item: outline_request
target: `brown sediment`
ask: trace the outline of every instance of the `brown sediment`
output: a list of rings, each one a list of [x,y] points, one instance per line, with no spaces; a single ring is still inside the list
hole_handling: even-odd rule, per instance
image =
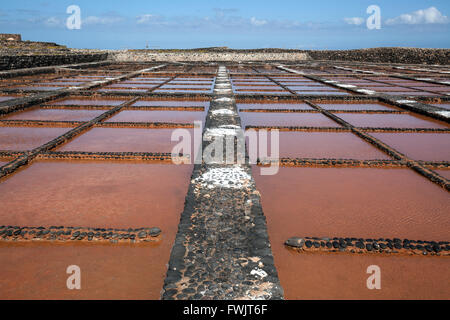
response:
[[[442,297],[449,289],[435,273],[446,276],[447,261],[440,261],[410,257],[383,257],[322,254],[305,254],[301,255],[285,248],[284,243],[289,236],[297,234],[314,235],[321,237],[332,234],[341,237],[353,237],[378,238],[382,236],[394,238],[399,236],[411,239],[421,239],[448,240],[449,221],[446,217],[450,204],[447,192],[408,169],[336,168],[280,168],[277,175],[269,176],[260,175],[258,167],[252,167],[257,187],[261,193],[263,209],[267,218],[269,235],[279,276],[287,299],[394,298]],[[367,279],[366,268],[373,264],[380,265],[385,283],[389,283],[389,289],[374,291],[368,290],[365,284]],[[392,279],[395,273],[401,276],[401,281]]]
[[[274,253],[276,263],[284,290],[286,299],[405,299],[447,299],[449,294],[448,258],[440,259],[425,259],[413,256],[388,256],[324,254],[299,254],[293,250],[285,249],[283,253],[278,256]],[[366,283],[372,273],[367,273],[367,268],[373,265],[380,267],[381,275],[381,290],[368,290]]]
[[[19,87],[11,87],[11,89],[15,89],[29,91],[33,90],[42,91],[49,91],[62,89],[64,87],[48,86],[21,86]]]
[[[152,88],[156,86],[156,84],[151,84],[153,85],[147,84],[138,84],[120,83],[117,83],[106,86],[105,88],[137,88],[148,89]]]
[[[407,114],[346,114],[340,113],[339,117],[356,127],[385,127],[408,128],[450,128],[450,126],[444,122],[439,121],[431,118],[417,115]]]
[[[81,244],[9,243],[0,243],[0,260],[6,262],[0,264],[0,271],[2,275],[0,282],[0,299],[7,299],[159,299],[161,288],[163,284],[170,248],[173,236],[169,236],[158,243],[138,245],[124,245],[116,246],[108,244],[102,245]],[[66,282],[70,274],[66,273],[67,268],[72,265],[80,266],[81,274],[81,290],[71,290],[67,288]]]
[[[65,121],[89,121],[105,112],[101,110],[72,110],[50,109],[45,109],[37,108],[32,110],[27,110],[9,115],[3,118],[9,120],[42,120]]]
[[[241,121],[242,125],[244,128],[248,125],[261,126],[269,125],[274,126],[300,126],[323,127],[339,127],[339,124],[338,124],[325,116],[321,114],[313,113],[280,113],[248,112],[240,113]]]
[[[324,103],[317,103],[319,106],[327,110],[393,110],[391,111],[399,110],[399,108],[385,104],[381,103],[372,103],[350,102],[344,102],[340,101],[342,102]]]
[[[446,169],[437,169],[432,171],[434,171],[440,175],[448,180],[450,180],[450,168]]]
[[[245,103],[237,103],[237,106],[238,110],[243,109],[284,109],[307,110],[313,110],[313,108],[305,103],[298,103],[293,102],[285,101],[278,103],[271,103],[263,102],[263,101],[259,103],[257,102],[245,101]]]
[[[391,158],[368,143],[360,139],[355,135],[351,133],[333,132],[334,133],[324,132],[309,132],[287,131],[279,131],[279,153],[280,157],[302,158],[318,158],[322,159],[327,158],[357,159],[361,160],[378,159],[391,159]],[[269,154],[271,153],[270,132],[268,137],[268,148]]]
[[[385,93],[391,95],[395,95],[412,96],[438,96],[439,94],[427,92],[408,92],[402,91],[390,92],[386,92],[380,91],[378,92]]]
[[[276,237],[280,237],[277,230],[283,230],[284,235],[295,235],[299,234],[319,236],[327,236],[331,235],[347,237],[399,237],[413,239],[447,240],[450,223],[447,217],[450,200],[447,192],[410,170],[404,169],[358,168],[296,168],[282,167],[276,176],[261,176],[258,169],[254,167],[255,180],[262,195],[263,209],[268,219],[269,233],[272,228]]]
[[[101,226],[113,228],[131,227],[135,228],[146,226],[151,220],[151,224],[175,233],[179,213],[182,209],[183,202],[192,168],[190,165],[179,165],[151,164],[127,162],[123,163],[113,162],[47,162],[35,162],[25,170],[18,172],[0,184],[0,196],[3,207],[0,217],[1,225],[40,225]]]
[[[55,138],[68,131],[70,129],[64,128],[45,128],[23,127],[0,127],[0,150],[27,150],[35,148]]]
[[[173,148],[179,141],[171,141],[172,132],[177,129],[146,129],[124,128],[94,128],[59,148],[58,151],[95,151],[106,152],[110,151],[115,152],[171,152]],[[191,145],[192,147],[194,138],[193,129],[182,129],[189,131],[191,139]]]
[[[65,99],[50,103],[52,105],[99,105],[116,106],[121,104],[125,102],[126,100],[105,99],[103,96],[102,98],[94,99],[77,99],[71,98]]]
[[[191,84],[178,84],[168,83],[170,84],[166,84],[160,87],[162,89],[209,89],[207,90],[211,89],[211,85],[207,85]]]
[[[127,92],[131,93],[134,92],[145,92],[149,90],[149,89],[128,88],[114,88],[102,87],[104,88],[95,89],[93,90],[100,92],[112,92],[116,91]]]
[[[210,101],[194,100],[185,99],[183,100],[174,100],[176,99],[168,100],[153,100],[141,99],[131,105],[132,107],[137,106],[135,107],[142,106],[150,106],[173,107],[191,107],[195,106],[200,107],[208,107]]]
[[[338,89],[319,84],[318,85],[312,86],[305,85],[301,86],[295,85],[287,85],[288,88],[295,91],[322,91],[320,90],[329,91],[338,91]]]
[[[351,93],[340,91],[294,91],[299,95],[351,95]]]
[[[234,91],[238,94],[270,94],[277,95],[275,94],[284,95],[291,95],[291,93],[287,91],[268,91],[260,90],[258,91],[254,90],[250,91],[242,90],[236,90]]]
[[[371,133],[371,135],[406,155],[412,159],[417,160],[433,161],[446,160],[450,159],[450,134],[446,133]]]
[[[163,111],[147,111],[127,110],[123,110],[106,121],[107,122],[152,122],[187,123],[194,123],[194,121],[200,121],[204,123],[206,114],[206,112],[184,111],[171,111],[167,110]]]

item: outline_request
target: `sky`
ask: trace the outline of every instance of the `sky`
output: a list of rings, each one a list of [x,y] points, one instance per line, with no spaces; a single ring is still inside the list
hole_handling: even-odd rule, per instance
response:
[[[332,49],[350,49],[389,46],[443,48],[450,48],[450,1],[446,0],[340,0],[279,0],[275,1],[233,0],[224,1],[212,0],[187,1],[175,0],[70,0],[17,0],[11,1],[1,0],[0,13],[0,33],[21,33],[23,40],[56,42],[74,48],[109,49],[176,48],[193,48],[217,46],[225,46],[238,49],[249,48]],[[67,20],[74,12],[67,13],[67,8],[72,5],[78,6],[80,10],[80,29],[68,29]],[[379,28],[373,28],[375,11],[366,12],[370,5],[378,6],[380,14]]]

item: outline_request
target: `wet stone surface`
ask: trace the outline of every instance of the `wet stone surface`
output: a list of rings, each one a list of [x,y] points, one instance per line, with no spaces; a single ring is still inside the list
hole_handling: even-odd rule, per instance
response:
[[[56,226],[46,227],[2,226],[0,228],[0,241],[6,241],[25,242],[34,241],[67,242],[71,241],[94,242],[107,242],[112,244],[125,243],[155,242],[160,240],[161,231],[158,227],[148,228],[125,228],[121,229],[107,228],[95,228],[73,227]]]
[[[224,299],[283,299],[283,293],[274,264],[266,227],[266,221],[262,211],[259,192],[256,190],[250,167],[245,164],[209,164],[203,163],[195,166],[181,219],[177,236],[172,251],[162,296],[163,299],[192,299],[201,300]],[[203,137],[204,145],[220,136],[231,135],[239,128],[240,121],[236,111],[236,106],[231,94],[225,86],[221,86],[210,108]],[[229,84],[228,75],[221,76],[222,72],[220,68],[217,83]]]
[[[304,252],[334,252],[364,254],[393,254],[431,256],[450,256],[450,241],[437,241],[417,240],[394,238],[393,239],[387,238],[370,239],[356,238],[342,238],[334,237],[330,238],[324,237],[293,237],[286,240],[285,245],[301,253]]]

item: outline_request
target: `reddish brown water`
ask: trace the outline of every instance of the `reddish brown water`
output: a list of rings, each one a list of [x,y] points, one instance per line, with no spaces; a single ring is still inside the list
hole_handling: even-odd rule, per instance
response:
[[[332,103],[318,103],[319,106],[327,110],[398,110],[400,109],[394,107],[379,103],[356,103],[346,102],[344,103],[334,102]]]
[[[58,90],[63,88],[64,87],[48,86],[49,87],[43,86],[21,86],[17,87],[12,87],[13,89],[26,90],[30,90],[47,91]]]
[[[160,87],[163,89],[184,89],[188,88],[203,89],[210,89],[211,87],[211,85],[206,85],[188,84],[167,84]]]
[[[350,95],[350,93],[341,91],[297,91],[295,92],[301,95]]]
[[[404,91],[394,92],[385,92],[377,90],[380,92],[385,93],[391,95],[396,95],[413,96],[434,96],[438,95],[438,94],[427,92],[408,92]]]
[[[59,150],[63,151],[118,152],[171,152],[173,148],[179,142],[171,142],[171,134],[176,129],[148,129],[126,128],[94,128],[61,147]],[[193,139],[193,129],[183,129],[189,131]]]
[[[149,89],[154,87],[157,85],[155,84],[143,84],[139,83],[139,84],[119,83],[117,83],[108,86],[105,88],[145,88]]]
[[[313,108],[305,103],[290,103],[286,102],[274,103],[263,103],[265,102],[259,103],[256,102],[252,103],[237,103],[237,109],[286,109],[307,110],[313,110]]]
[[[279,145],[279,149],[280,157],[301,158],[330,158],[353,159],[367,160],[372,159],[391,159],[386,154],[380,151],[368,143],[351,133],[306,132],[280,131],[279,136],[280,140]],[[271,150],[270,139],[269,137],[268,147],[269,153]]]
[[[450,169],[441,169],[437,170],[433,170],[442,176],[443,177],[449,180],[450,180]]]
[[[232,80],[231,82],[235,85],[241,85],[258,86],[263,85],[261,86],[270,85],[277,85],[276,83],[270,80],[266,79],[258,79],[250,80],[252,79],[246,80],[238,79],[240,80]]]
[[[159,299],[166,271],[165,265],[168,260],[170,248],[169,244],[162,243],[158,246],[153,245],[143,246],[121,246],[87,245],[78,244],[68,245],[28,244],[10,244],[0,243],[0,271],[3,276],[0,280],[0,299],[140,299]],[[71,265],[78,265],[81,269],[81,290],[68,290],[66,284],[69,274],[66,274],[66,268]]]
[[[207,107],[209,106],[209,102],[205,101],[191,100],[182,100],[184,101],[178,100],[140,100],[132,104],[132,106],[160,106],[171,107],[175,107],[182,106],[180,107],[193,106],[200,106]]]
[[[235,90],[240,91],[244,91],[261,90],[274,91],[279,90],[283,90],[283,88],[279,86],[274,85],[254,86],[236,86],[235,84],[234,88]]]
[[[0,127],[0,150],[27,150],[35,148],[50,141],[55,138],[70,130],[70,128],[49,128],[21,127]]]
[[[68,98],[70,99],[66,99],[55,102],[49,103],[52,105],[99,105],[114,106],[119,105],[125,102],[127,100],[123,100],[101,99],[76,99]]]
[[[162,228],[167,227],[166,215],[178,215],[181,211],[192,167],[188,165],[153,164],[133,162],[56,162],[37,162],[0,183],[0,197],[3,207],[0,217],[1,225],[41,226],[61,225],[70,226],[101,226],[115,228],[133,227],[131,228],[157,226]]]
[[[337,254],[299,254],[285,248],[283,242],[291,236],[330,236],[378,238],[383,237],[394,237],[427,240],[447,240],[450,223],[447,214],[450,207],[450,199],[447,192],[409,169],[329,168],[281,168],[277,175],[261,177],[259,168],[253,166],[253,173],[258,189],[261,193],[263,209],[267,218],[268,230],[276,265],[282,286],[288,299],[376,299],[447,298],[449,293],[448,282],[448,262],[446,258],[390,257]],[[374,264],[380,266],[382,274],[382,290],[368,290],[366,286],[366,268]]]
[[[372,88],[372,85],[368,86],[363,86],[361,87],[366,88],[373,89],[380,92],[388,92],[393,91],[400,92],[398,91],[405,92],[418,92],[415,90],[401,87],[391,86],[377,86],[376,88]]]
[[[355,114],[341,113],[337,115],[337,116],[357,127],[385,127],[408,128],[450,128],[446,123],[442,122],[426,117],[409,114]]]
[[[249,125],[260,126],[300,126],[323,127],[341,127],[336,122],[319,113],[291,113],[259,112],[240,112],[241,122],[244,128]]]
[[[73,86],[80,85],[86,82],[86,81],[55,81],[51,82],[42,82],[38,83],[39,85],[52,86],[59,86],[57,85],[64,86]]]
[[[192,89],[157,89],[152,92],[169,93],[177,93],[175,92],[184,93],[207,93],[211,91],[210,89],[206,90],[200,89],[196,89],[190,88]]]
[[[321,90],[331,91],[335,91],[339,90],[332,87],[324,86],[324,85],[322,86],[288,86],[289,89],[296,91],[312,91]]]
[[[134,163],[112,163],[38,162],[4,181],[0,185],[2,203],[5,203],[0,217],[2,224],[35,225],[98,226],[123,228],[157,226],[163,230],[162,241],[156,245],[55,245],[33,244],[20,245],[0,244],[0,261],[9,261],[0,265],[0,271],[3,276],[0,282],[0,298],[9,299],[159,299],[171,248],[176,232],[192,168],[187,165],[182,166]],[[66,285],[66,267],[75,264],[81,268],[82,290],[67,290]]]
[[[287,91],[265,91],[261,90],[257,91],[245,91],[235,90],[235,93],[240,94],[266,94],[283,95],[290,95],[291,93]]]
[[[421,87],[414,86],[416,87],[411,87],[420,90],[425,90],[436,91],[440,92],[439,91],[445,92],[450,91],[450,87],[444,86],[419,86]]]
[[[10,116],[5,117],[5,119],[12,120],[43,120],[66,121],[88,121],[105,112],[104,110],[72,110],[50,109],[42,109],[38,108],[36,109],[30,110],[13,114]]]
[[[277,269],[286,299],[331,299],[335,300],[348,299],[401,299],[447,299],[450,293],[448,286],[450,279],[448,272],[449,262],[447,258],[440,259],[416,257],[345,255],[335,254],[301,254],[289,251],[283,247],[284,252],[275,255]],[[381,272],[381,290],[367,290],[366,282],[370,274],[365,273],[370,265],[379,265]]]
[[[416,160],[435,161],[450,161],[450,134],[440,133],[370,133],[371,135],[389,145],[395,149],[405,154],[409,157]]]
[[[122,91],[123,92],[145,92],[149,90],[150,89],[146,89],[130,88],[115,88],[103,87],[105,88],[95,89],[95,91],[104,92]]]
[[[144,111],[128,110],[124,110],[107,120],[107,122],[160,122],[183,123],[192,123],[195,121],[205,121],[206,112],[184,111]]]

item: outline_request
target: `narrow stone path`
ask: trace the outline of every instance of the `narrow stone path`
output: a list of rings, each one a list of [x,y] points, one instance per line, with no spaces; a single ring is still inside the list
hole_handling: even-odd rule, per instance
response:
[[[259,193],[256,189],[248,162],[240,164],[235,161],[226,161],[226,151],[222,155],[212,152],[214,160],[195,165],[174,245],[172,250],[161,299],[283,299],[283,291],[280,285],[272,254]],[[226,68],[220,65],[203,134],[203,150],[209,150],[214,142],[224,146],[227,137],[236,137],[240,132],[240,118],[238,114],[231,84]],[[235,140],[232,146],[236,147]]]

